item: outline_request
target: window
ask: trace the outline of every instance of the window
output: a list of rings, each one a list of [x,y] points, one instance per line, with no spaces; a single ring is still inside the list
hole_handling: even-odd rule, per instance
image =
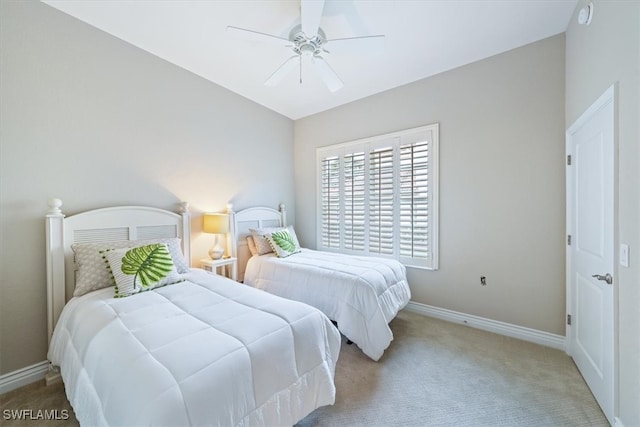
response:
[[[437,241],[438,233],[438,195],[438,146],[439,128],[438,123],[418,128],[317,149],[319,186],[318,191],[318,237],[319,249],[349,253],[394,257],[409,266],[438,269]]]

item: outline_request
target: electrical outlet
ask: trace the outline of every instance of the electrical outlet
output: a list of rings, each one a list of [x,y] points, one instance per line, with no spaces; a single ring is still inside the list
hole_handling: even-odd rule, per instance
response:
[[[619,258],[619,262],[621,266],[625,267],[629,267],[629,246],[626,244],[620,244]]]

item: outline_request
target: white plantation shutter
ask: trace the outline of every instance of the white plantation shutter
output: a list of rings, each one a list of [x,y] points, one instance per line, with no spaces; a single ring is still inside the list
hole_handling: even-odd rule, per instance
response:
[[[321,246],[327,248],[340,248],[340,199],[341,195],[339,167],[339,158],[334,156],[322,160],[322,185],[321,195],[322,201],[321,214],[322,218],[321,231]]]
[[[400,258],[428,258],[430,254],[429,242],[429,145],[427,141],[400,146],[400,187],[399,192],[400,202],[399,206],[400,224]]]
[[[344,155],[344,248],[351,250],[360,251],[364,250],[365,240],[365,216],[366,212],[365,201],[365,152],[361,152]]]
[[[370,151],[369,156],[369,229],[369,249],[370,253],[392,255],[394,251],[394,218],[393,214],[394,206],[394,172],[393,147]]]
[[[351,253],[393,257],[410,266],[437,269],[438,265],[437,219],[438,187],[438,124],[318,149],[317,153],[319,169],[318,205],[318,249]]]

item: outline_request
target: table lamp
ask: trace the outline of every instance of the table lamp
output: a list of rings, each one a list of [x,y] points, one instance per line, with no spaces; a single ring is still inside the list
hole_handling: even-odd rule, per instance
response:
[[[229,232],[229,220],[228,215],[224,214],[208,213],[203,215],[203,232],[216,234],[214,244],[208,253],[211,259],[219,259],[223,256],[225,249],[220,242],[220,235],[225,234]]]

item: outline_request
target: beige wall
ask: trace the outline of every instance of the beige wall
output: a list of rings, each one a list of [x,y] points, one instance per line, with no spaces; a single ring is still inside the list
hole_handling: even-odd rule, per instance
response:
[[[230,199],[238,209],[257,204],[275,206],[282,201],[291,207],[289,218],[293,222],[293,125],[292,121],[36,1],[15,2],[2,0],[0,4],[0,226],[0,375],[46,360],[46,308],[44,250],[44,217],[47,199],[55,196],[64,200],[63,210],[67,215],[94,208],[121,204],[139,204],[171,209],[181,200],[190,201],[193,213],[193,259],[204,257],[213,237],[200,232],[200,211],[221,211]]]
[[[437,122],[440,126],[440,268],[437,272],[409,268],[409,278],[414,301],[564,336],[565,291],[564,244],[565,192],[564,187],[564,34],[554,37],[346,105],[295,122],[296,229],[304,245],[314,247],[316,243],[315,148]],[[487,276],[487,287],[480,286],[480,275]]]
[[[194,213],[193,260],[205,255],[211,237],[199,233],[199,212],[220,209],[231,199],[239,209],[250,205],[288,203],[290,220],[297,212],[297,231],[306,246],[315,246],[315,148],[436,122],[441,124],[440,271],[409,270],[414,301],[558,334],[564,334],[564,130],[611,84],[619,82],[619,168],[618,239],[631,245],[631,267],[618,270],[620,375],[620,419],[624,426],[640,425],[640,186],[640,81],[640,2],[596,1],[593,25],[581,28],[572,19],[566,35],[566,89],[564,36],[558,36],[295,122],[290,120],[37,2],[0,1],[0,375],[46,359],[45,285],[43,216],[47,197],[62,197],[66,214],[114,204],[147,204],[170,209],[181,199],[191,202]],[[488,286],[479,286],[479,275],[487,276]],[[267,167],[270,160],[279,163],[279,168]]]
[[[618,298],[619,382],[618,392],[619,402],[618,416],[623,426],[640,426],[640,141],[640,1],[594,1],[594,16],[590,26],[578,26],[576,18],[578,11],[587,4],[585,0],[580,0],[566,33],[566,126],[569,127],[610,85],[617,84],[618,104],[617,142],[619,160],[617,218],[617,240],[630,246],[631,259],[629,268],[618,266],[615,284]]]

